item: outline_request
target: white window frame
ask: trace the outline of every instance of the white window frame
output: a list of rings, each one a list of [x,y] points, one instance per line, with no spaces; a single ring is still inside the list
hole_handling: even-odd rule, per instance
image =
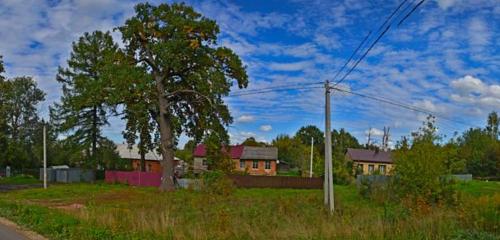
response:
[[[381,174],[385,174],[386,172],[386,165],[382,165],[384,164],[380,165],[379,166],[379,171]]]
[[[271,168],[271,161],[270,160],[266,160],[265,163],[265,168],[266,170],[270,170]]]
[[[370,174],[374,173],[375,169],[375,165],[373,164],[369,164],[368,166],[368,170],[369,174]]]
[[[252,168],[254,169],[258,169],[259,167],[259,161],[257,160],[253,160],[252,164]],[[255,166],[256,165],[258,166]]]
[[[245,160],[240,160],[239,163],[240,169],[245,169],[246,167]]]

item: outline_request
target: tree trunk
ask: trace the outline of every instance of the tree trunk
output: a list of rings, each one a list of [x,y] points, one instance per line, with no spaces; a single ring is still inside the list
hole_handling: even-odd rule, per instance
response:
[[[146,152],[142,151],[140,153],[141,156],[139,157],[141,157],[140,162],[140,170],[141,172],[145,172],[146,171],[145,164],[145,153]]]
[[[99,170],[100,163],[99,162],[97,159],[97,154],[96,156],[97,148],[97,108],[98,107],[94,106],[92,112],[92,160],[94,160],[96,164],[96,169]]]
[[[159,105],[159,115],[157,119],[159,125],[160,131],[160,143],[162,156],[162,160],[161,164],[163,170],[160,188],[161,191],[171,191],[175,190],[174,179],[173,181],[174,173],[174,160],[173,139],[172,128],[170,119],[169,114],[167,111],[169,104],[167,100],[164,96],[165,92],[165,89],[160,76],[155,76]]]

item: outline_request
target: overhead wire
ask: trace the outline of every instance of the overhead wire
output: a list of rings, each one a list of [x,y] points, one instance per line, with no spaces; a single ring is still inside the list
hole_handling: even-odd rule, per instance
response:
[[[231,94],[227,97],[231,97],[242,96],[251,95],[263,93],[268,93],[278,91],[298,90],[313,89],[324,88],[321,86],[300,86],[298,87],[285,87],[269,89],[262,90],[260,89],[253,91],[244,92],[240,92],[232,94]]]
[[[477,127],[477,126],[450,118],[441,115],[433,111],[418,107],[399,102],[394,100],[382,97],[377,97],[348,90],[335,87],[332,87],[332,89],[342,92],[348,93],[350,94],[359,96],[365,98],[382,102],[395,106],[422,113],[429,114],[442,119],[467,126],[472,126]]]
[[[236,94],[243,93],[255,92],[256,91],[269,90],[285,88],[297,87],[315,85],[324,84],[324,82],[320,81],[322,82],[303,83],[296,83],[280,85],[262,88],[254,89],[248,89],[235,91]]]
[[[345,80],[359,64],[367,55],[379,41],[388,31],[391,27],[395,20],[397,20],[408,8],[414,4],[410,4],[405,7],[403,11],[398,14],[396,18],[392,18],[407,1],[408,0],[403,0],[398,6],[384,22],[377,31],[381,33],[378,36],[375,40],[360,58],[358,58],[354,65],[350,68],[346,74],[344,74],[342,78],[334,83],[333,86],[336,86]],[[418,7],[426,0],[422,0],[412,8],[411,11],[406,14],[398,23],[398,28]],[[349,58],[344,66],[348,65],[352,58]],[[338,74],[336,74],[332,81],[335,81]],[[355,53],[360,49],[356,48]],[[370,35],[371,31],[367,34]],[[384,29],[382,32],[379,31]],[[385,24],[387,26],[384,28]],[[344,69],[345,67],[340,68]]]

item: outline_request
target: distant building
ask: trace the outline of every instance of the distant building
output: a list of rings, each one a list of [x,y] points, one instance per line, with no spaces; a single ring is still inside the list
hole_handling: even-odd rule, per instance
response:
[[[383,175],[389,175],[392,169],[394,164],[391,155],[391,151],[378,151],[362,149],[356,149],[348,148],[345,155],[346,159],[353,162],[354,171],[364,175],[370,175],[376,173]]]
[[[141,157],[139,153],[138,147],[135,145],[130,149],[127,144],[117,144],[117,151],[122,159],[126,159],[131,161],[131,165],[134,171],[139,171],[141,164]],[[162,158],[161,154],[158,154],[153,151],[145,154],[145,172],[155,172],[160,173],[162,172],[162,168],[161,164]],[[176,166],[176,170],[183,172],[184,168],[184,161],[176,157],[174,159],[174,166]]]
[[[249,146],[237,145],[235,146],[230,146],[228,155],[234,161],[234,169],[237,171],[246,172],[252,175],[267,175],[272,176],[276,175],[277,169],[277,165],[278,149],[274,147],[255,147]],[[194,159],[193,170],[196,174],[208,170],[208,165],[206,157],[206,149],[205,145],[201,144],[194,149],[193,155]]]

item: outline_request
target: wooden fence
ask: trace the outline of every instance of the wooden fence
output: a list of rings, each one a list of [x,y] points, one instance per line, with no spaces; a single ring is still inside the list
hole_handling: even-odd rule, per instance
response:
[[[229,175],[230,179],[232,179],[234,183],[237,187],[244,188],[283,188],[306,189],[323,189],[323,178],[309,178],[297,177],[275,176],[262,176],[240,175]]]
[[[161,182],[161,173],[144,172],[136,171],[105,171],[105,182],[110,183],[121,183],[128,184],[134,186],[151,186],[156,187],[160,186]]]

